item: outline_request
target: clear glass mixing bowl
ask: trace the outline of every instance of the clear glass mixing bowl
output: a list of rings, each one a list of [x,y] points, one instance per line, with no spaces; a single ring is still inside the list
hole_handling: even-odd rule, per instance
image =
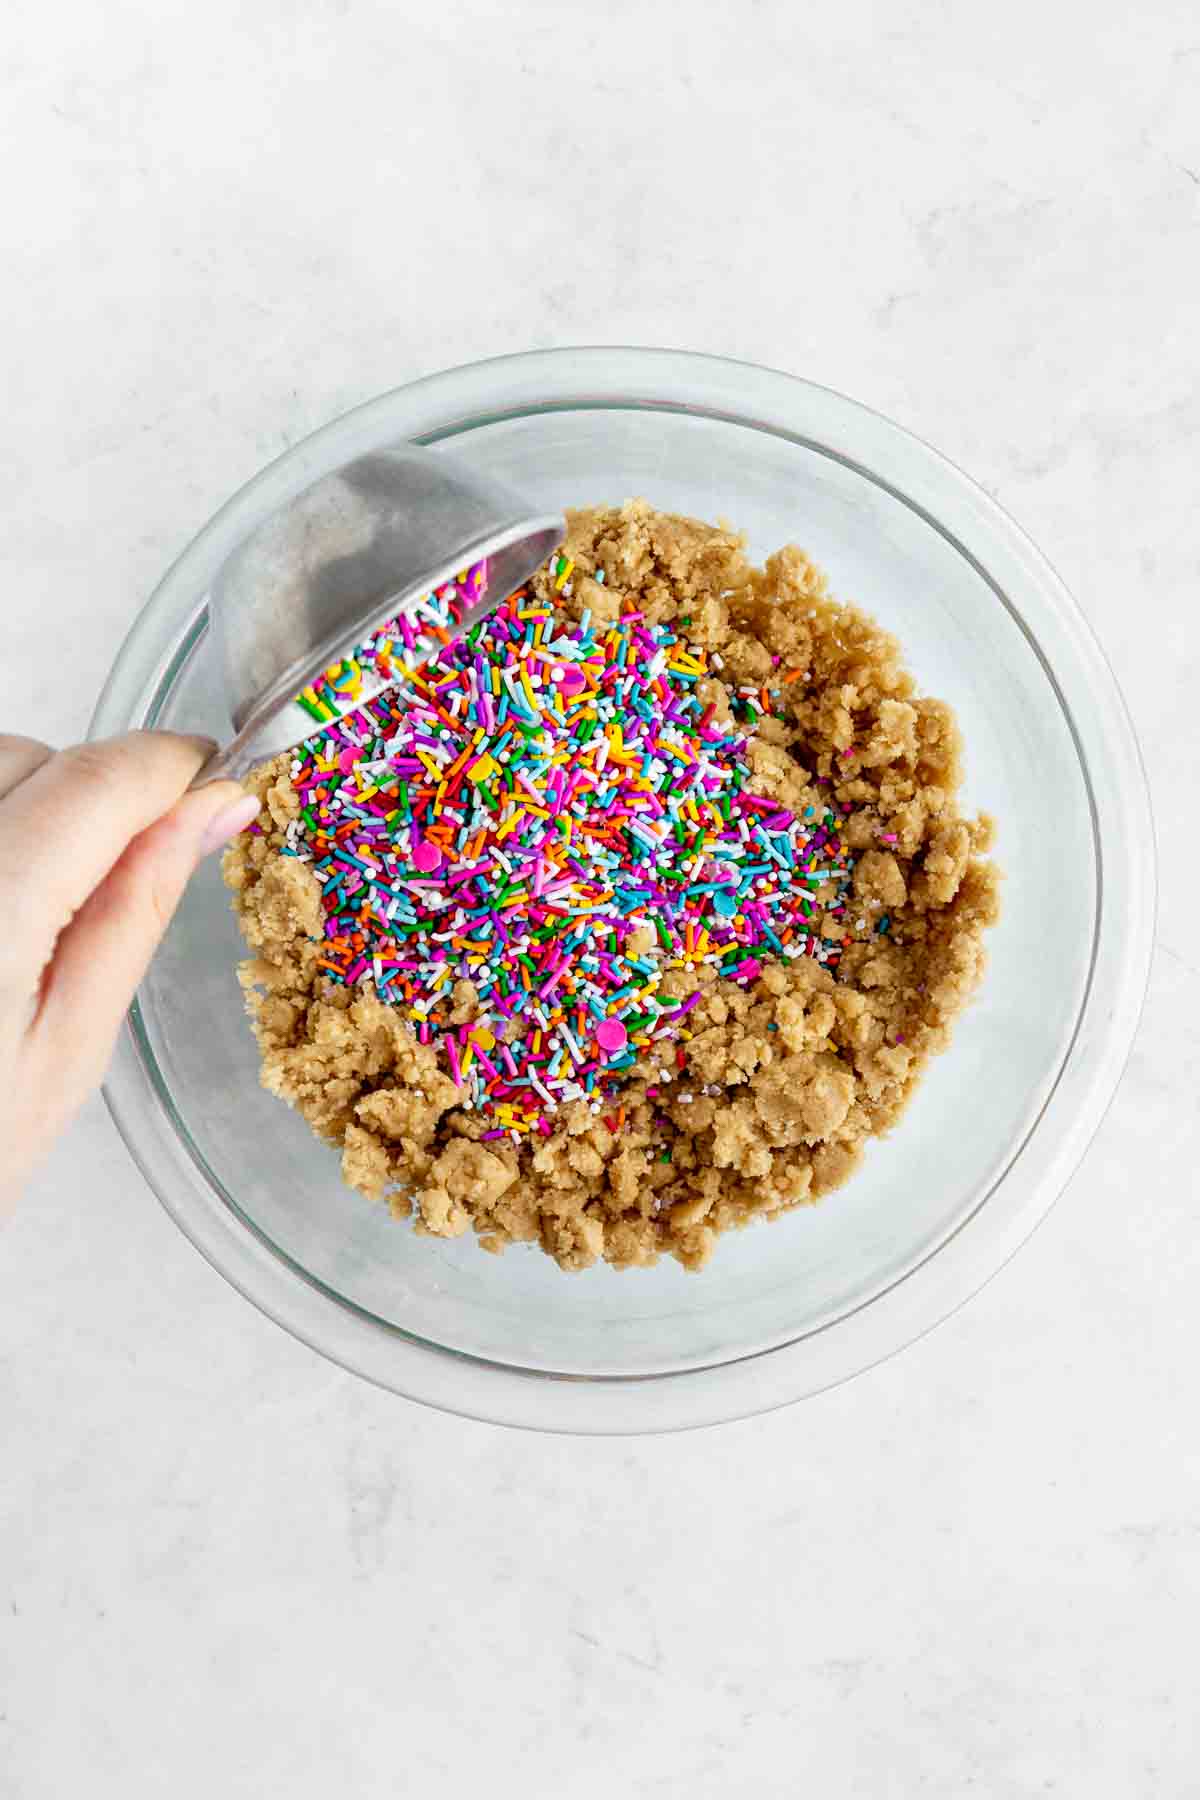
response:
[[[833,1384],[887,1355],[941,1319],[1001,1266],[1060,1192],[1110,1100],[1130,1044],[1148,975],[1154,901],[1152,829],[1137,745],[1113,677],[1078,610],[1035,548],[988,497],[934,451],[868,409],[806,382],[747,365],[670,351],[589,349],[504,358],[441,374],[373,400],[295,447],[236,495],[182,554],[128,636],[94,718],[98,735],[140,724],[228,735],[228,721],[207,627],[206,590],[229,548],[288,496],[336,466],[400,437],[449,447],[542,505],[558,507],[644,496],[660,508],[737,523],[759,556],[794,540],[828,569],[836,593],[860,602],[901,639],[922,688],[953,703],[967,739],[969,804],[995,814],[1006,897],[985,986],[893,1136],[873,1146],[854,1181],[819,1205],[725,1238],[708,1270],[691,1276],[669,1261],[651,1271],[568,1275],[528,1246],[494,1259],[467,1240],[424,1239],[341,1186],[336,1155],[258,1084],[257,1058],[234,973],[242,948],[215,865],[198,874],[131,1011],[107,1085],[108,1103],[133,1155],[181,1229],[246,1297],[315,1349],[394,1391],[473,1416],[548,1430],[615,1432],[682,1428],[763,1410]]]

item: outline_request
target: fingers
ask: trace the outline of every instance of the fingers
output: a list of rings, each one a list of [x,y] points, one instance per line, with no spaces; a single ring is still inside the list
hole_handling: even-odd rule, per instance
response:
[[[50,747],[36,740],[24,737],[0,733],[0,800],[32,774],[54,754]]]
[[[85,744],[44,758],[11,787],[3,799],[0,828],[7,854],[0,862],[0,907],[38,937],[55,936],[113,868],[133,839],[170,811],[212,749],[205,741],[165,733],[135,732],[121,738]]]
[[[258,802],[234,783],[221,782],[186,795],[170,812],[134,839],[62,933],[46,976],[29,1039],[48,1058],[70,1061],[67,1100],[70,1108],[101,1076],[121,1020],[200,857],[243,830],[258,811]]]

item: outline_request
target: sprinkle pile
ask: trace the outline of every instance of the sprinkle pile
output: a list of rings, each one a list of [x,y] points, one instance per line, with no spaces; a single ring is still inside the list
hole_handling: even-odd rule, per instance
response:
[[[317,722],[325,725],[365,703],[377,693],[414,670],[456,636],[463,623],[482,602],[487,588],[487,564],[484,560],[459,573],[439,589],[421,597],[410,609],[385,623],[353,655],[329,666],[315,683],[297,695],[297,703]]]
[[[326,918],[321,969],[341,984],[372,980],[380,997],[401,1009],[423,1042],[437,1042],[467,1107],[489,1119],[488,1138],[546,1133],[560,1104],[584,1098],[599,1112],[649,1046],[679,1066],[687,1017],[699,996],[673,997],[662,987],[668,972],[712,966],[722,978],[751,984],[766,960],[813,958],[835,969],[846,938],[822,934],[844,911],[854,864],[833,809],[800,817],[749,790],[748,729],[721,727],[695,690],[709,672],[707,653],[676,630],[629,610],[614,624],[567,616],[556,604],[572,569],[561,556],[550,567],[555,603],[523,590],[393,689],[337,720],[297,751],[289,771],[302,808],[287,830],[285,853],[307,860],[321,884]],[[463,977],[479,992],[478,1016],[455,1025],[451,989]]]

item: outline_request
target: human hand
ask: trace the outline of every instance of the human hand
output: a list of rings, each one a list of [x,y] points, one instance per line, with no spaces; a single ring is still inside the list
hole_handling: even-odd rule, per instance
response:
[[[233,782],[219,782],[188,793],[188,786],[212,749],[206,742],[164,733],[138,732],[57,752],[31,739],[0,735],[0,1218],[10,1208],[30,1168],[103,1075],[123,1014],[199,860],[250,824],[259,805]]]

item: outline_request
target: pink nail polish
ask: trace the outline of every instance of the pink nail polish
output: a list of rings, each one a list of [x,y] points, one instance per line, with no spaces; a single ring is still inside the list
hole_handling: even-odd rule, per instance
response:
[[[260,810],[260,802],[255,796],[246,796],[216,815],[206,829],[200,843],[199,854],[205,856],[225,846],[254,820]]]

